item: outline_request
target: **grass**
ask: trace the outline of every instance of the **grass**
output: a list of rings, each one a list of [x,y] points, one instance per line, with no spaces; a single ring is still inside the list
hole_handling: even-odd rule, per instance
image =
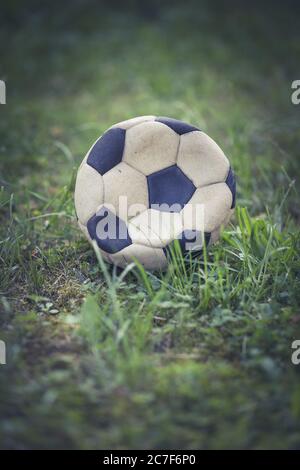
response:
[[[150,9],[132,2],[126,9],[121,3],[115,8],[77,1],[58,15],[52,4],[32,2],[26,10],[19,2],[5,5],[0,32],[1,76],[7,83],[7,104],[0,107],[0,168],[1,176],[0,213],[1,339],[7,343],[7,364],[0,367],[0,445],[4,448],[272,448],[300,448],[300,367],[291,364],[291,341],[300,338],[299,247],[299,107],[291,105],[291,82],[297,78],[298,49],[296,3],[243,6],[194,2],[188,8],[181,5],[153,2]],[[208,250],[204,258],[187,262],[175,259],[166,273],[149,273],[134,264],[123,272],[107,267],[82,237],[76,225],[73,202],[74,175],[86,151],[99,134],[115,122],[140,114],[168,115],[197,124],[219,142],[232,162],[238,181],[238,206],[233,221],[223,232],[220,242]]]

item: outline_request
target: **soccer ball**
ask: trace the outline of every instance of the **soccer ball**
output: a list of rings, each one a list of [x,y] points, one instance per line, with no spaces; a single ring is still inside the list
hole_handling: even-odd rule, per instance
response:
[[[113,125],[95,142],[83,160],[78,171],[75,190],[75,205],[79,226],[89,241],[95,240],[103,257],[107,262],[123,267],[137,259],[147,270],[166,269],[169,261],[179,249],[185,254],[199,255],[203,251],[203,247],[213,243],[218,239],[221,226],[227,224],[235,206],[235,177],[228,160],[218,145],[206,134],[198,128],[178,120],[166,117],[141,116]]]

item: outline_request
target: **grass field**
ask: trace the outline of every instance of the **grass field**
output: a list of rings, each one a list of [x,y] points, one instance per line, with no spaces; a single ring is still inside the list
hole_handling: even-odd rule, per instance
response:
[[[201,448],[300,448],[300,366],[291,364],[292,341],[300,338],[299,229],[300,107],[291,103],[291,83],[299,77],[299,9],[295,2],[267,2],[247,5],[237,2],[152,3],[139,8],[137,4],[106,6],[77,0],[63,10],[54,2],[9,3],[3,7],[0,34],[0,78],[7,82],[7,105],[0,105],[0,311],[0,340],[6,341],[7,365],[0,365],[0,447],[5,448]],[[220,240],[203,258],[186,265],[174,262],[167,273],[146,273],[133,266],[124,272],[113,270],[102,263],[78,231],[73,204],[74,177],[79,163],[94,140],[111,124],[141,114],[168,115],[198,125],[218,142],[230,158],[237,177],[237,209],[231,224],[225,229]]]

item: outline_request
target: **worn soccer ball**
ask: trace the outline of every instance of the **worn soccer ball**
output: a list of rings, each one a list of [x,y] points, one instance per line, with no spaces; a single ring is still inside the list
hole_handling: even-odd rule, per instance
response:
[[[227,224],[235,206],[235,177],[228,160],[218,145],[206,134],[196,127],[175,119],[165,117],[141,116],[121,122],[109,128],[93,145],[83,160],[78,171],[75,192],[75,205],[79,226],[89,241],[95,240],[103,257],[107,262],[123,267],[137,259],[147,270],[166,269],[170,259],[180,250],[186,255],[198,255],[203,251],[203,247],[213,243],[218,239],[221,226]]]

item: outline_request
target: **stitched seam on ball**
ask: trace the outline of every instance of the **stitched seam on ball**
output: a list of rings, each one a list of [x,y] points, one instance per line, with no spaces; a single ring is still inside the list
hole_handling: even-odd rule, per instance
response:
[[[152,249],[163,249],[163,248],[165,244],[162,240],[160,236],[155,232],[153,230],[149,224],[148,223],[146,224],[149,231],[155,235],[156,235],[162,245],[162,247],[157,247],[153,246],[150,239],[148,238],[146,233],[139,227],[135,226],[137,230],[139,230],[146,238],[149,242],[151,246]],[[136,243],[143,246],[149,246],[142,243],[134,242]]]
[[[212,186],[218,184],[226,184],[227,187],[228,185],[226,183],[226,179],[223,181],[218,181],[210,183],[208,183],[204,185],[196,186],[196,190],[199,189],[200,189]]]
[[[147,176],[140,170],[136,168],[131,164],[129,163],[124,159],[125,160],[121,160],[123,161],[119,163],[123,163],[127,165],[134,170],[141,174],[145,177]]]
[[[140,227],[136,226],[135,225],[135,229],[139,231],[139,232],[143,234],[148,241],[150,245],[150,246],[144,243],[136,241],[134,243],[138,245],[148,247],[152,249],[162,249],[162,247],[157,247],[153,245],[152,245],[151,241],[147,236],[147,235]],[[147,226],[151,233],[153,233],[156,235],[148,224],[147,225]],[[162,245],[162,241],[161,238],[157,235],[157,237],[159,240]]]
[[[150,231],[151,229],[151,233],[152,232],[158,237],[160,241],[164,248],[164,245],[168,243],[167,241],[165,244],[161,238],[161,236],[152,230],[148,223],[147,222],[147,226]]]
[[[122,257],[126,267],[127,264],[128,266],[128,262],[123,254],[121,254]],[[128,247],[123,248],[125,249]],[[131,246],[130,244],[129,246]]]
[[[144,124],[150,122],[154,122],[157,116],[152,116],[152,119],[146,119],[133,125],[126,129],[125,128],[126,132],[131,129],[132,129],[141,124]],[[125,146],[124,147],[125,149]]]
[[[179,151],[181,140],[181,135],[179,135],[179,140],[176,153],[175,159],[175,163],[177,166],[178,159]]]

